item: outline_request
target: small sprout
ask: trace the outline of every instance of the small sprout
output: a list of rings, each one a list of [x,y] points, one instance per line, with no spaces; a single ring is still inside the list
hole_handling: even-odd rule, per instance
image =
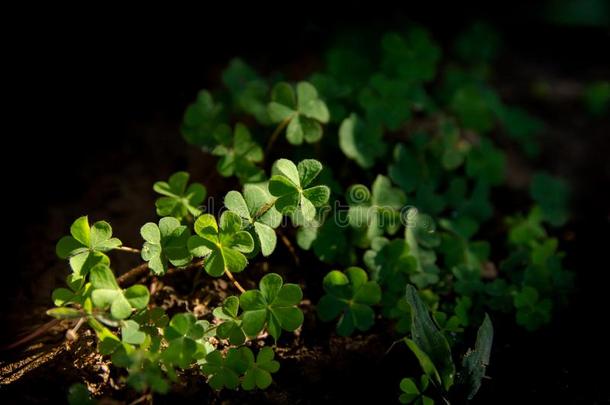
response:
[[[210,214],[205,214],[196,219],[194,226],[196,234],[188,239],[188,248],[194,256],[201,257],[207,256],[204,266],[205,271],[212,276],[219,277],[227,270],[231,272],[242,272],[248,263],[244,253],[250,253],[254,248],[254,240],[248,232],[242,230],[242,220],[235,212],[227,211],[221,215],[219,228],[215,218]]]
[[[280,367],[279,361],[273,360],[275,354],[272,348],[268,347],[263,347],[258,353],[255,362],[254,356],[250,350],[244,351],[245,356],[248,366],[242,381],[242,387],[246,390],[251,390],[255,388],[265,389],[271,385],[272,381],[271,373],[276,373]]]
[[[206,188],[200,183],[193,183],[187,186],[190,175],[186,172],[177,172],[172,175],[167,182],[163,181],[156,182],[153,186],[153,190],[164,196],[157,199],[155,203],[158,216],[171,216],[181,220],[185,219],[190,215],[195,218],[201,214],[199,207],[205,199],[207,192]]]
[[[240,377],[248,368],[248,361],[246,352],[250,352],[250,348],[244,347],[238,348],[229,348],[224,356],[219,350],[214,350],[205,357],[206,362],[201,367],[202,371],[208,378],[208,383],[213,389],[218,390],[223,388],[236,389],[240,383]]]
[[[134,309],[143,309],[148,304],[149,298],[149,293],[147,288],[142,285],[134,285],[125,290],[120,288],[112,272],[108,266],[103,264],[98,264],[92,268],[90,277],[92,288],[91,296],[93,305],[97,308],[105,308],[110,307],[110,312],[113,318],[118,319],[124,319],[130,316]]]
[[[246,184],[243,191],[243,195],[237,191],[230,191],[225,197],[224,202],[226,207],[231,211],[239,215],[244,223],[244,229],[249,231],[252,235],[256,237],[255,241],[264,256],[268,256],[274,251],[277,241],[277,237],[274,229],[280,225],[282,217],[275,207],[275,200],[268,192],[266,186],[250,184]]]
[[[223,71],[222,78],[223,83],[227,88],[231,94],[235,106],[238,111],[242,111],[255,117],[258,122],[264,125],[269,125],[270,119],[267,110],[267,98],[269,91],[269,87],[266,81],[261,78],[254,69],[239,58],[234,58],[230,62],[227,68]]]
[[[187,243],[190,236],[190,232],[188,228],[180,223],[175,217],[165,217],[160,219],[159,225],[151,222],[145,224],[140,231],[141,235],[145,241],[141,253],[142,259],[148,262],[149,267],[156,275],[161,275],[167,272],[169,263],[175,266],[184,266],[191,262],[192,256],[188,250]]]
[[[321,124],[328,123],[330,116],[327,106],[319,97],[316,88],[311,84],[307,82],[299,82],[296,86],[296,95],[292,86],[285,82],[279,82],[272,90],[271,101],[268,106],[268,112],[272,122],[279,123],[288,122],[286,132],[287,141],[294,145],[301,145],[304,139],[306,143],[314,143],[321,139],[323,131]]]
[[[104,253],[121,246],[122,242],[118,239],[112,237],[112,229],[109,223],[103,221],[99,221],[90,226],[87,216],[83,216],[75,220],[70,229],[71,236],[64,236],[58,242],[56,248],[56,252],[59,257],[63,259],[69,259],[70,265],[76,278],[84,277],[93,266],[103,261]]]
[[[517,310],[516,317],[517,323],[522,326],[531,331],[538,329],[542,326],[550,322],[552,303],[550,299],[540,299],[539,293],[534,287],[526,286],[514,296],[514,305]]]
[[[300,327],[304,319],[303,312],[297,307],[302,298],[302,291],[298,285],[289,283],[285,284],[279,274],[271,273],[264,276],[259,283],[259,289],[248,290],[240,295],[240,305],[243,311],[242,320],[242,327],[247,336],[257,336],[265,327],[270,334],[277,342],[282,330],[291,332]]]
[[[188,107],[184,115],[183,122],[181,129],[184,138],[191,144],[208,149],[211,149],[216,143],[215,134],[217,129],[221,122],[223,109],[222,105],[215,102],[210,92],[202,89],[199,93],[195,102]]]
[[[73,273],[67,276],[66,281],[68,288],[58,288],[52,291],[52,299],[55,306],[62,306],[74,303],[78,304],[82,306],[85,300],[89,295],[91,287],[90,283],[85,283],[85,278],[77,277]],[[110,262],[107,256],[98,253],[99,263],[109,266]]]
[[[217,166],[218,173],[224,177],[237,176],[242,183],[258,182],[264,180],[264,171],[255,165],[263,160],[263,150],[252,138],[248,129],[243,123],[237,123],[232,135],[229,127],[222,127],[222,130],[219,129],[217,138],[220,143],[213,149],[212,154],[220,157]]]
[[[381,299],[381,289],[375,281],[368,281],[368,277],[365,271],[357,267],[350,267],[343,273],[337,270],[330,271],[324,278],[323,282],[325,293],[318,304],[318,315],[322,321],[329,321],[340,317],[337,327],[337,333],[342,336],[348,336],[356,329],[366,332],[374,323],[374,312],[371,306],[379,303]]]
[[[239,305],[239,298],[235,296],[230,296],[225,299],[221,306],[214,309],[213,314],[215,318],[222,321],[218,326],[216,332],[217,337],[224,339],[228,339],[229,343],[233,345],[241,345],[246,341],[246,336],[242,327],[242,320],[238,317]]]
[[[402,392],[399,398],[400,403],[404,404],[425,405],[434,405],[434,400],[424,394],[429,385],[429,380],[428,376],[424,374],[420,379],[419,385],[411,378],[403,378],[400,383],[400,388]]]
[[[285,159],[279,159],[274,163],[272,171],[273,175],[269,182],[269,192],[277,198],[275,206],[279,212],[303,218],[306,222],[314,219],[316,212],[315,208],[324,206],[327,203],[330,196],[330,190],[327,186],[323,185],[308,187],[319,174],[322,169],[322,165],[319,161],[312,159],[306,159],[301,161],[297,166],[289,160]]]
[[[209,328],[209,324],[197,321],[194,315],[190,313],[179,313],[174,315],[168,325],[164,330],[164,336],[170,344],[162,355],[164,361],[170,364],[175,365],[181,368],[186,368],[197,360],[197,353],[201,351],[204,358],[207,352],[203,346],[203,342],[199,342]]]

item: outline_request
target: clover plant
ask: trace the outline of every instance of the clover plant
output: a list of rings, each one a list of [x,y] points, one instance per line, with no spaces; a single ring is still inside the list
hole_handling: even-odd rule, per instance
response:
[[[304,324],[305,314],[316,312],[321,321],[336,322],[333,333],[343,336],[365,333],[391,334],[414,354],[408,360],[422,371],[395,377],[396,397],[402,403],[434,404],[472,399],[482,385],[492,353],[493,318],[509,318],[530,331],[546,326],[572,286],[572,274],[563,267],[561,244],[552,234],[570,222],[568,184],[541,170],[532,176],[529,189],[531,202],[510,213],[505,204],[496,204],[492,197],[521,194],[519,201],[527,201],[527,190],[506,189],[508,157],[499,145],[512,144],[527,157],[538,153],[537,133],[544,130],[544,123],[517,106],[506,105],[488,81],[500,40],[488,26],[478,24],[457,38],[452,51],[446,55],[430,33],[418,25],[383,35],[375,48],[338,43],[329,49],[320,70],[305,76],[262,75],[240,58],[232,60],[221,76],[222,88],[201,91],[185,112],[181,130],[185,139],[218,164],[211,174],[237,178],[228,182],[228,194],[209,196],[225,203],[221,210],[203,210],[208,190],[182,171],[154,184],[157,219],[141,226],[142,249],[123,246],[107,222],[78,218],[57,245],[57,255],[70,263],[66,287],[54,290],[49,315],[88,326],[97,335],[99,352],[122,370],[120,380],[139,392],[167,393],[186,370],[214,389],[266,389],[280,369],[281,352],[276,351]],[[150,274],[160,279],[178,271],[196,273],[195,289],[215,278],[226,277],[228,288],[206,313],[170,310],[155,297],[159,290],[147,287]],[[138,253],[145,262],[116,279],[110,253]],[[587,89],[587,101],[593,113],[603,111],[607,98],[607,82]],[[68,401],[86,403],[92,400],[84,385],[72,386]],[[294,257],[294,264],[277,265],[275,252],[281,249],[280,241]],[[303,290],[291,280],[297,273],[320,282]],[[459,354],[474,327],[479,326],[474,348]]]

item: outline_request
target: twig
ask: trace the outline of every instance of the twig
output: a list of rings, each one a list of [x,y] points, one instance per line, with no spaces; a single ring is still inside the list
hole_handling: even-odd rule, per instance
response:
[[[39,327],[35,330],[18,340],[12,343],[1,348],[0,350],[3,351],[11,350],[20,346],[44,334],[49,330],[60,323],[60,319],[54,319]]]
[[[237,281],[234,277],[232,273],[226,268],[224,269],[225,273],[227,276],[232,282],[237,289],[242,293],[243,293],[246,291]]]
[[[129,284],[134,282],[142,277],[148,273],[149,268],[147,263],[143,263],[135,268],[133,268],[117,278],[117,281],[120,286],[124,287]]]
[[[289,238],[278,228],[277,230],[281,240],[286,247],[293,258],[294,261],[297,266],[300,266],[300,261],[295,249]]]
[[[126,252],[139,254],[142,252],[138,249],[125,246],[120,246],[114,249],[124,251]]]

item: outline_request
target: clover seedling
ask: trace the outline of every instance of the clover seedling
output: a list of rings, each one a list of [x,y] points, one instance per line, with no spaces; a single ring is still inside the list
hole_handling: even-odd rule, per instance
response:
[[[237,388],[240,383],[240,377],[248,368],[248,361],[243,353],[251,350],[246,347],[238,348],[231,348],[227,351],[225,357],[220,351],[216,350],[210,353],[206,357],[206,361],[201,367],[203,372],[208,378],[208,384],[214,389],[218,390],[224,387],[231,389]]]
[[[517,322],[529,330],[536,330],[542,325],[547,324],[550,320],[552,306],[552,302],[548,299],[541,299],[538,291],[534,288],[526,285],[521,291],[514,296],[514,304],[517,310],[516,317]]]
[[[156,182],[153,187],[154,191],[164,196],[159,198],[155,202],[158,216],[172,216],[180,220],[185,219],[189,214],[195,218],[201,214],[199,207],[206,197],[207,191],[205,187],[199,183],[193,183],[187,187],[189,178],[189,174],[185,172],[177,172],[172,175],[167,182],[163,181]]]
[[[222,339],[228,339],[231,344],[236,345],[244,344],[246,337],[242,327],[242,320],[238,317],[239,307],[239,298],[235,296],[230,296],[225,299],[221,307],[215,308],[213,313],[215,318],[223,322],[217,326],[216,335]]]
[[[306,221],[311,221],[314,217],[316,213],[315,208],[325,205],[328,201],[330,194],[330,190],[327,186],[321,185],[308,187],[319,174],[322,169],[322,165],[319,161],[311,159],[307,159],[300,162],[297,167],[293,162],[286,159],[280,159],[273,164],[272,176],[269,182],[269,192],[277,198],[275,206],[279,212],[301,217]]]
[[[303,140],[308,143],[313,143],[318,141],[322,136],[323,131],[321,123],[327,123],[330,117],[327,106],[319,97],[316,88],[311,84],[307,82],[299,82],[296,86],[296,94],[291,85],[284,82],[279,82],[273,89],[271,96],[271,101],[268,106],[268,112],[270,117],[273,122],[287,124],[286,137],[291,144],[298,145],[302,144]]]
[[[149,298],[149,293],[147,288],[142,285],[135,285],[125,290],[120,288],[112,272],[108,266],[104,264],[97,264],[91,270],[91,274],[90,278],[92,287],[91,298],[94,306],[98,308],[105,308],[110,307],[110,312],[113,318],[118,319],[124,319],[130,316],[134,309],[142,309],[148,304]]]
[[[145,242],[141,252],[142,259],[148,262],[148,266],[154,273],[159,275],[167,272],[169,263],[175,266],[183,266],[191,262],[192,256],[187,247],[187,242],[190,236],[190,232],[188,228],[180,223],[176,218],[170,217],[165,217],[160,220],[158,225],[154,223],[147,223],[141,228],[140,232]]]
[[[88,217],[84,215],[75,220],[70,229],[71,236],[64,236],[58,242],[56,248],[56,252],[59,257],[63,259],[69,259],[70,265],[76,279],[85,276],[90,269],[95,265],[105,260],[103,253],[120,247],[122,243],[119,239],[112,237],[112,229],[109,223],[102,221],[95,222],[92,226],[89,226]]]
[[[261,147],[253,140],[247,127],[241,123],[237,123],[232,135],[229,128],[225,127],[218,135],[219,143],[212,152],[215,156],[220,156],[217,166],[218,173],[225,177],[236,175],[242,183],[262,181],[264,177],[264,172],[255,164],[263,160],[263,152]]]
[[[254,356],[250,350],[244,351],[245,356],[248,367],[244,375],[242,386],[245,390],[251,390],[255,388],[264,389],[268,387],[272,382],[272,378],[271,373],[275,373],[279,370],[280,366],[279,362],[273,360],[274,356],[273,350],[269,347],[263,347],[258,353],[255,361]]]
[[[302,298],[302,291],[298,285],[289,283],[284,284],[282,279],[278,274],[272,273],[263,277],[259,284],[259,289],[249,290],[240,295],[240,305],[243,311],[242,324],[244,332],[249,336],[255,336],[262,331],[264,327],[277,342],[282,330],[293,331],[300,327],[304,319],[303,313],[297,306]]]
[[[223,109],[221,104],[215,103],[210,92],[206,90],[201,90],[195,102],[188,107],[185,113],[181,130],[184,137],[188,142],[197,146],[210,149],[216,144],[215,133],[221,121]]]
[[[225,196],[224,203],[227,208],[241,217],[245,225],[245,229],[256,235],[256,241],[264,256],[269,256],[275,248],[277,242],[277,238],[274,229],[278,227],[281,221],[281,215],[274,206],[275,200],[263,186],[249,184],[244,186],[243,195],[236,191],[231,191]]]
[[[215,277],[221,276],[225,271],[234,272],[241,272],[247,266],[247,260],[244,254],[253,251],[254,243],[252,236],[247,232],[241,230],[242,220],[238,215],[228,210],[221,215],[219,228],[215,218],[210,214],[204,214],[195,221],[194,227],[196,235],[189,237],[188,246],[193,255],[199,257],[206,257],[204,268],[207,273]]]
[[[400,403],[404,404],[427,405],[434,405],[434,400],[423,393],[428,389],[429,383],[429,377],[425,374],[421,376],[419,384],[418,384],[411,378],[403,378],[400,383],[400,388],[402,392],[399,398]]]
[[[350,267],[343,273],[337,270],[333,270],[324,277],[323,283],[326,294],[320,300],[317,310],[321,320],[329,321],[341,316],[337,325],[337,333],[342,336],[348,336],[356,329],[366,332],[374,323],[374,312],[371,306],[379,303],[381,299],[381,289],[377,283],[369,280],[365,271],[357,267]]]

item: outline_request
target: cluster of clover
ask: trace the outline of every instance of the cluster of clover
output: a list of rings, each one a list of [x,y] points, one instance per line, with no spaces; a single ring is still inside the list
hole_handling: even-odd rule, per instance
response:
[[[457,39],[450,60],[442,61],[442,51],[423,28],[413,26],[404,32],[383,35],[380,47],[340,40],[326,54],[326,68],[303,81],[289,84],[278,73],[264,77],[238,58],[232,61],[222,75],[224,88],[213,93],[203,90],[185,113],[182,132],[187,141],[218,157],[217,172],[224,177],[236,176],[244,188],[224,196],[225,211],[218,220],[199,208],[207,193],[203,184],[188,184],[188,174],[181,172],[153,186],[163,196],[155,203],[161,221],[142,226],[142,256],[152,273],[161,276],[172,269],[187,267],[203,268],[211,277],[227,276],[231,281],[258,255],[269,256],[276,247],[276,227],[287,217],[296,229],[296,244],[303,250],[311,250],[320,262],[345,270],[332,270],[322,278],[325,294],[316,305],[321,321],[337,320],[336,332],[343,336],[372,328],[379,315],[390,322],[421,364],[422,377],[402,379],[400,402],[430,404],[458,393],[470,399],[476,394],[488,364],[493,330],[487,313],[516,313],[516,323],[532,331],[549,322],[553,306],[560,305],[571,282],[571,274],[563,268],[557,240],[548,235],[548,228],[562,226],[567,220],[567,188],[562,181],[540,172],[533,175],[530,191],[533,203],[529,212],[500,217],[490,197],[505,181],[506,158],[493,139],[500,137],[519,146],[528,157],[539,152],[535,135],[543,129],[543,123],[519,108],[505,105],[488,84],[499,38],[484,25],[476,25]],[[90,225],[84,216],[72,224],[71,235],[58,242],[57,253],[70,261],[69,289],[55,290],[53,316],[85,319],[98,335],[100,352],[128,371],[127,382],[138,390],[167,391],[181,368],[198,367],[213,388],[267,388],[279,367],[272,348],[264,347],[254,355],[250,341],[265,332],[277,341],[282,331],[294,331],[302,325],[301,289],[273,272],[261,278],[258,289],[246,291],[235,282],[241,294],[229,297],[214,311],[211,322],[183,312],[168,319],[162,308],[148,306],[149,290],[139,284],[126,288],[115,279],[105,252],[122,247],[105,221]],[[481,324],[474,347],[457,363],[451,349],[461,342],[466,327]],[[268,179],[264,170],[265,160],[283,132],[289,147],[281,147],[282,155],[298,161],[276,159]],[[346,201],[348,227],[342,226],[330,201]],[[484,229],[495,228],[493,252]],[[412,208],[404,222],[404,206]]]

